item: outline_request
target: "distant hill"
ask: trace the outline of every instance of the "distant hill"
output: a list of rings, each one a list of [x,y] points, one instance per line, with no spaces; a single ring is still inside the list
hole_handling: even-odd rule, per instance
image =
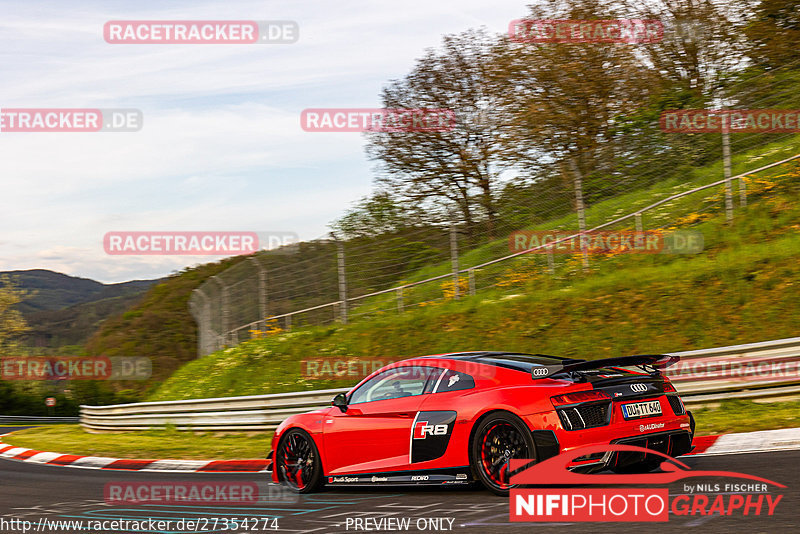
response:
[[[17,308],[24,316],[31,330],[25,337],[23,341],[26,346],[56,348],[68,345],[83,345],[106,319],[122,313],[139,301],[146,291],[160,280],[138,280],[113,284],[104,284],[93,280],[42,269],[0,272],[0,275],[8,275],[17,281],[20,288],[32,292],[32,296],[19,304]]]
[[[138,280],[113,284],[105,284],[89,279],[72,276],[44,269],[32,269],[0,272],[0,275],[8,275],[17,279],[20,288],[37,291],[35,295],[19,304],[18,308],[20,312],[27,316],[35,312],[58,310],[81,304],[120,297],[128,297],[141,294],[159,280]]]
[[[104,299],[80,304],[57,310],[47,310],[32,312],[24,315],[31,331],[26,336],[25,345],[39,347],[61,347],[71,345],[83,345],[105,320],[121,314],[141,300],[145,290],[134,294]]]
[[[120,314],[109,317],[85,344],[89,354],[100,354],[111,357],[118,356],[145,356],[151,359],[153,366],[153,381],[129,383],[114,383],[112,387],[136,389],[140,391],[167,377],[183,364],[197,358],[197,327],[189,311],[188,302],[193,290],[209,278],[247,259],[247,256],[238,256],[216,262],[189,268],[165,278],[147,290],[140,300]]]

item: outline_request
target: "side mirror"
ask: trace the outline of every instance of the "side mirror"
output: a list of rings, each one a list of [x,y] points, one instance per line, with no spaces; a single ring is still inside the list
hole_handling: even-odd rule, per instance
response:
[[[340,393],[333,398],[332,405],[339,408],[343,413],[347,411],[347,398],[344,393]]]

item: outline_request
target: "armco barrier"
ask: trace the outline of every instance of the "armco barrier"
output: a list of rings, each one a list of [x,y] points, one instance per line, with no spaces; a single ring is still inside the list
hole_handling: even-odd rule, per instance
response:
[[[139,403],[104,406],[81,406],[81,425],[89,431],[132,431],[172,425],[181,430],[233,431],[240,430],[273,430],[288,416],[328,405],[336,393],[347,392],[346,388],[266,395]]]
[[[14,416],[0,415],[0,424],[24,424],[28,423],[35,424],[70,423],[75,423],[79,422],[79,417],[58,417],[36,416]]]
[[[288,416],[329,405],[333,396],[348,388],[267,395],[140,403],[106,406],[81,406],[81,425],[90,432],[133,431],[173,425],[182,430],[223,431],[251,431],[273,430]],[[800,337],[758,343],[674,353],[681,356],[681,361],[665,373],[671,378],[687,405],[696,405],[734,398],[751,399],[800,395]]]

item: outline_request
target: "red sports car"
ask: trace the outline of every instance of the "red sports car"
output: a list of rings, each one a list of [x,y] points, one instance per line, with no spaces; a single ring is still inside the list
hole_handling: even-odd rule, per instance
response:
[[[584,445],[618,443],[646,447],[675,457],[691,451],[695,422],[662,370],[679,359],[668,355],[642,355],[586,361],[542,355],[498,352],[470,352],[421,357],[395,362],[369,375],[346,394],[336,395],[331,407],[288,417],[278,428],[272,441],[272,479],[304,494],[325,485],[424,484],[459,484],[479,481],[496,494],[507,495],[510,488],[510,459],[543,460]],[[619,472],[648,471],[661,463],[642,454],[609,464],[608,455],[580,457],[571,468],[583,473],[610,468]]]

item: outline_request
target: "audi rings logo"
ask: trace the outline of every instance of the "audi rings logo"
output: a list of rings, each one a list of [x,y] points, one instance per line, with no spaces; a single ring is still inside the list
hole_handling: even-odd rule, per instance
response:
[[[540,368],[533,368],[532,371],[533,376],[546,376],[548,373],[548,369],[543,367],[538,367]]]
[[[646,384],[637,383],[635,384],[631,384],[630,387],[633,392],[641,393],[646,392],[648,388]]]

